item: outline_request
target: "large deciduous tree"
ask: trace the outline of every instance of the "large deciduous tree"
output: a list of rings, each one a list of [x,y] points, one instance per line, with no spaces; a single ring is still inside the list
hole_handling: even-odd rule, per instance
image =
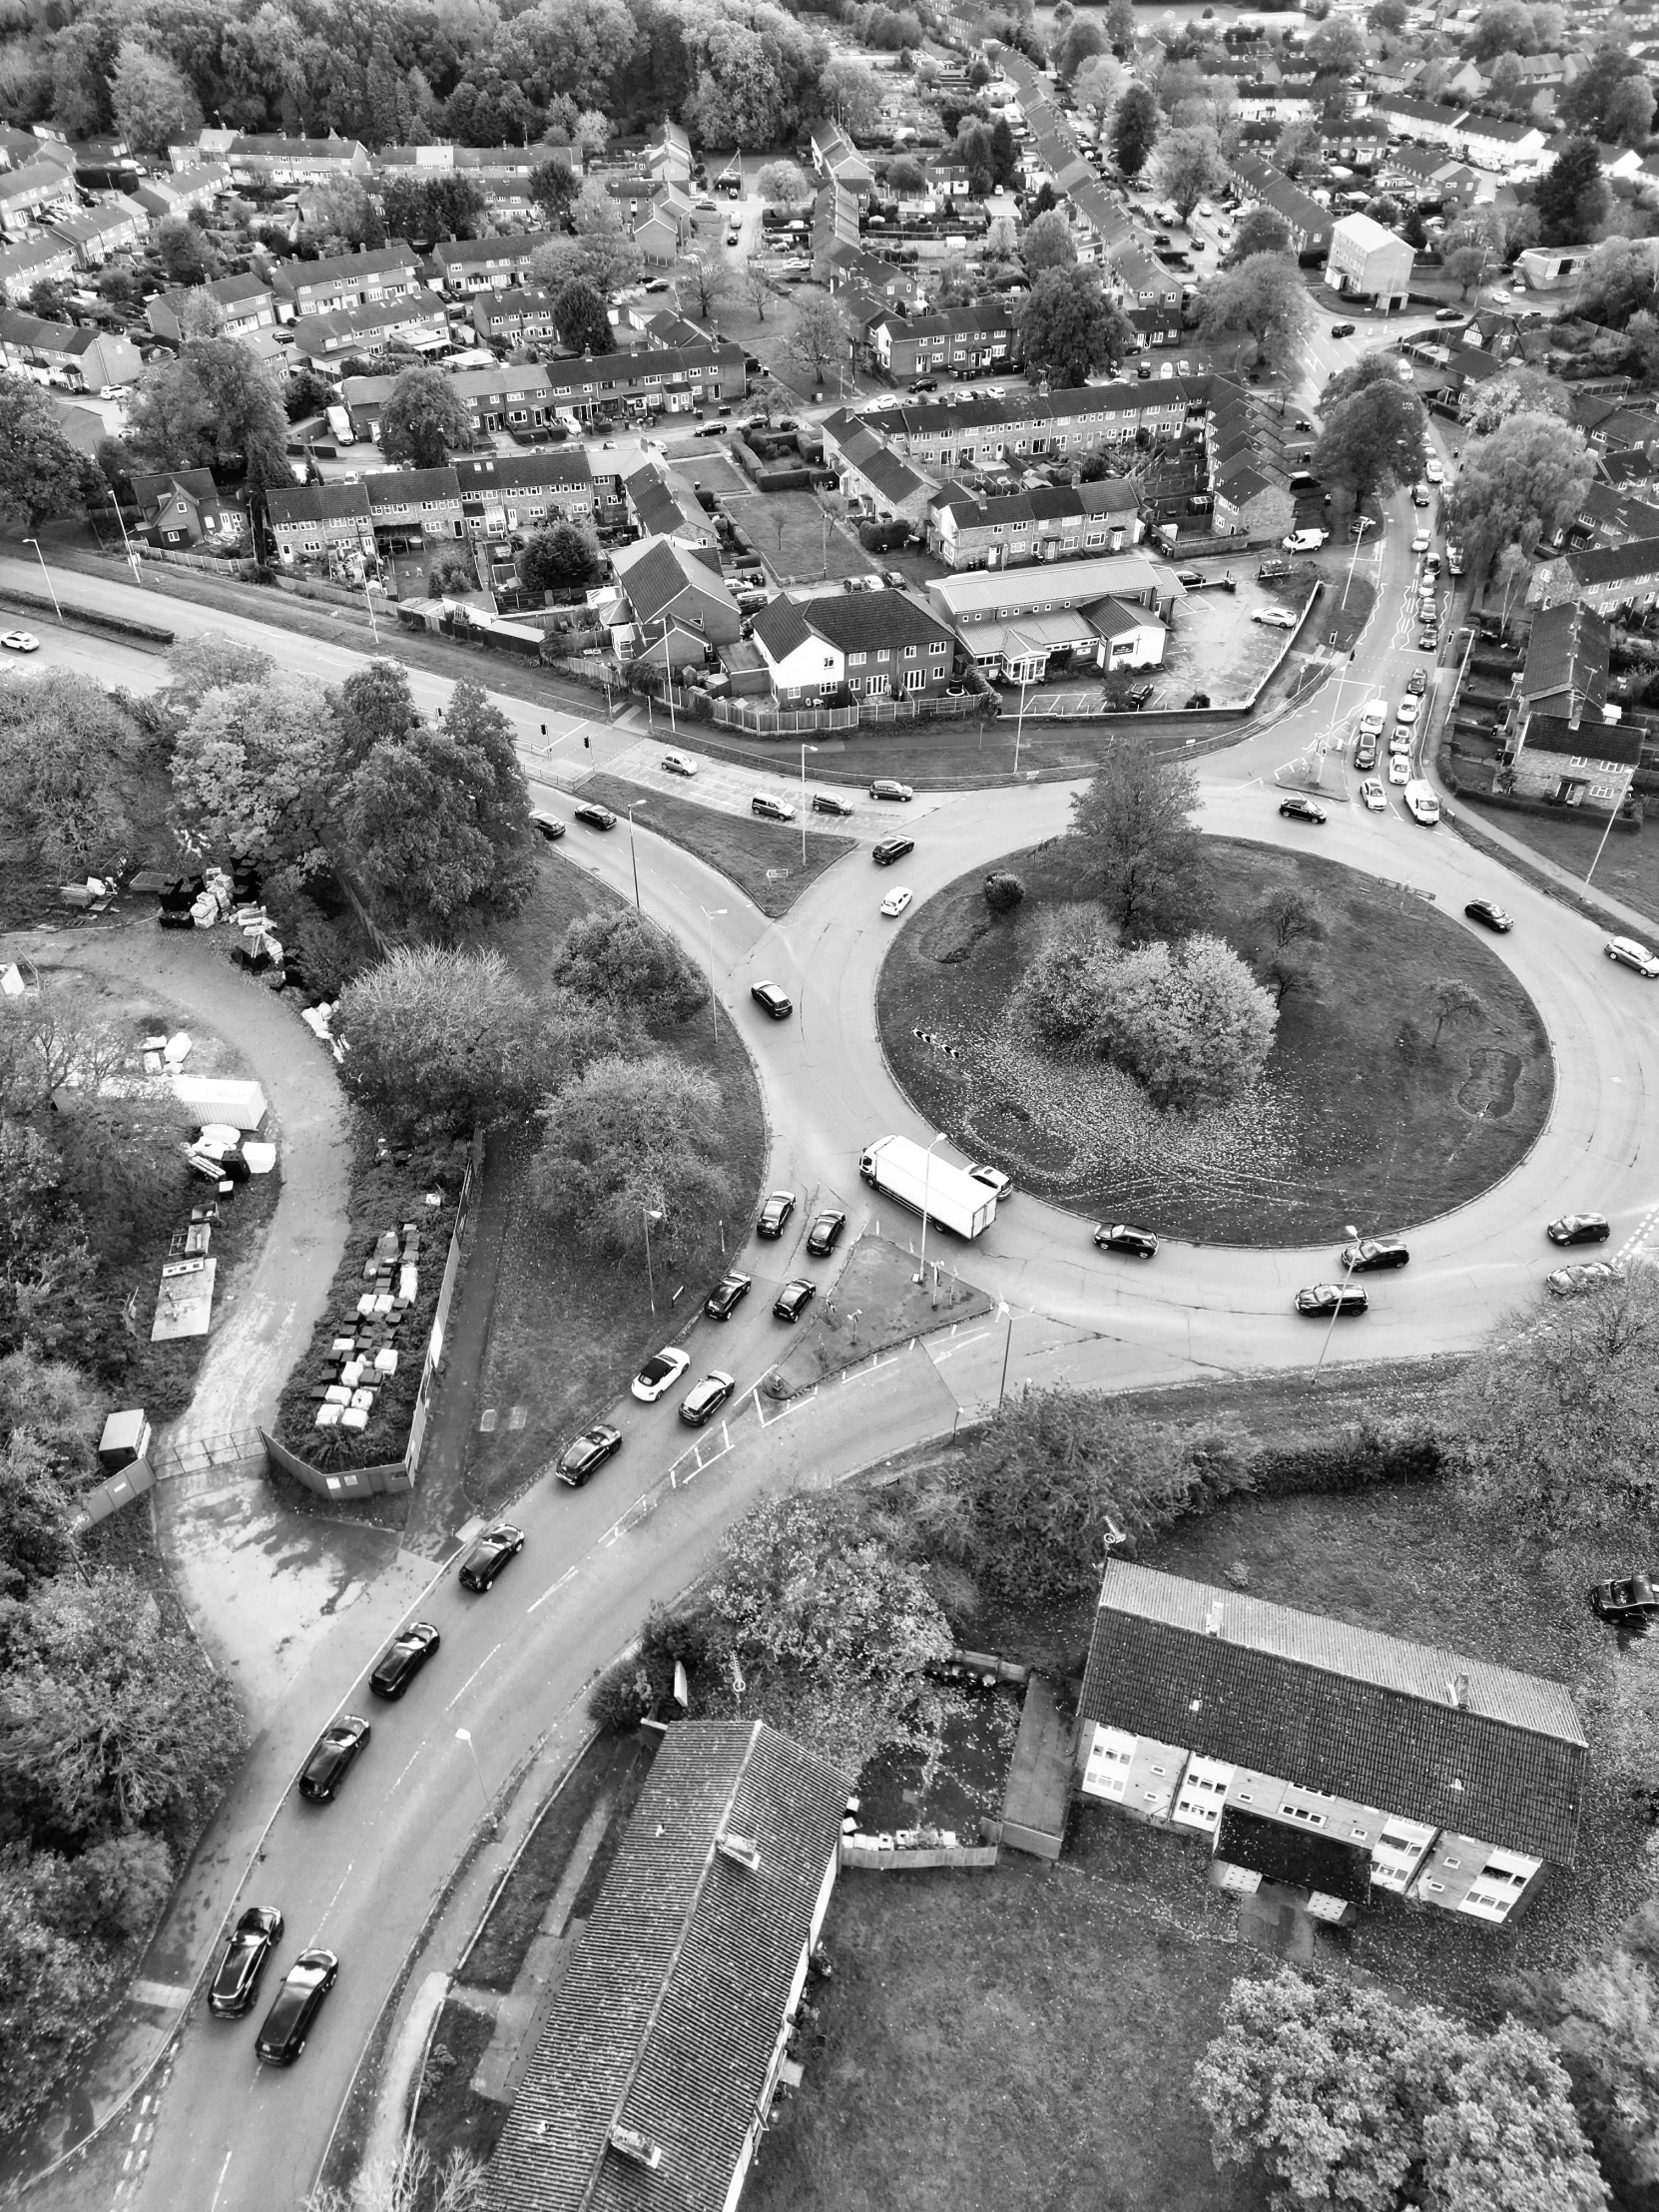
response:
[[[121,39],[110,90],[113,119],[117,130],[139,153],[160,155],[175,141],[193,140],[202,127],[202,107],[187,78],[168,56],[158,53],[135,36]]]
[[[590,283],[580,278],[572,278],[560,286],[553,296],[552,311],[561,342],[568,352],[604,354],[614,350],[615,342],[603,295]]]
[[[108,497],[96,468],[64,437],[52,406],[35,382],[0,372],[0,529],[15,537],[51,518],[76,514],[88,505],[102,502]]]
[[[562,590],[588,587],[598,582],[601,571],[599,548],[592,535],[570,521],[556,521],[531,533],[516,560],[519,581],[530,591]]]
[[[236,684],[207,693],[179,735],[172,764],[173,793],[184,826],[197,851],[216,859],[254,859],[291,883],[314,873],[326,862],[325,833],[337,748],[337,730],[322,687],[284,675],[260,684]]]
[[[1659,1907],[1649,1903],[1625,1928],[1568,1967],[1527,1975],[1514,1997],[1517,2011],[1550,2038],[1571,2080],[1574,2107],[1618,2203],[1636,2206],[1648,2203],[1659,2184]]]
[[[1231,269],[1259,254],[1284,255],[1290,251],[1290,229],[1286,219],[1271,207],[1263,204],[1251,208],[1240,218],[1223,265]]]
[[[1113,367],[1139,344],[1138,335],[1120,308],[1105,294],[1097,271],[1050,267],[1038,274],[1018,311],[1026,366],[1034,374],[1046,374],[1054,387],[1081,385],[1090,373]]]
[[[1414,481],[1422,467],[1424,410],[1415,393],[1386,368],[1334,402],[1328,393],[1322,405],[1322,430],[1312,454],[1312,469],[1328,483],[1346,490],[1357,505],[1375,492]]]
[[[670,934],[635,909],[624,906],[583,915],[571,922],[553,955],[550,972],[553,981],[583,997],[609,1006],[619,1020],[671,1024],[683,1021],[708,1003],[708,988],[701,973]]]
[[[1112,139],[1113,151],[1120,171],[1131,181],[1140,175],[1157,139],[1159,127],[1158,103],[1150,89],[1138,81],[1132,83],[1119,102],[1113,122]]]
[[[131,714],[92,677],[69,669],[48,668],[36,676],[0,682],[0,851],[40,869],[56,882],[103,870],[127,848],[133,830],[128,798],[140,779],[143,742]]]
[[[1176,206],[1184,222],[1201,199],[1224,188],[1229,177],[1214,129],[1203,126],[1172,129],[1159,144],[1154,170],[1154,188]]]
[[[850,357],[850,332],[844,314],[834,298],[826,296],[806,298],[798,305],[784,346],[793,361],[818,389],[823,387],[830,369],[839,367]]]
[[[1505,547],[1529,558],[1541,537],[1552,537],[1577,515],[1593,469],[1581,432],[1551,415],[1523,412],[1508,416],[1488,437],[1471,440],[1463,449],[1457,482],[1446,504],[1447,527],[1463,548],[1466,569],[1475,582],[1482,582]]]
[[[1182,919],[1191,908],[1198,864],[1199,836],[1195,824],[1199,798],[1197,779],[1190,767],[1157,753],[1143,738],[1119,738],[1090,784],[1073,798],[1072,835],[1078,839],[1108,918],[1131,941]]]
[[[423,365],[403,370],[395,379],[382,407],[379,440],[384,458],[390,464],[422,468],[445,466],[452,452],[467,450],[472,441],[472,420],[453,380],[436,367]]]
[[[1060,210],[1054,208],[1035,218],[1020,235],[1018,248],[1020,259],[1029,275],[1035,276],[1050,269],[1069,268],[1076,264],[1077,254],[1066,217]]]
[[[1248,340],[1253,346],[1255,358],[1277,372],[1288,372],[1296,366],[1312,316],[1312,305],[1293,256],[1264,252],[1211,278],[1200,293],[1200,332],[1207,341]]]
[[[1545,247],[1581,243],[1598,229],[1606,213],[1609,196],[1602,174],[1598,149],[1594,138],[1584,137],[1570,140],[1534,189],[1533,200],[1540,226],[1540,241]]]
[[[718,1226],[733,1206],[735,1196],[723,1169],[720,1091],[708,1075],[665,1053],[638,1058],[600,1057],[542,1110],[543,1133],[531,1167],[531,1194],[541,1213],[591,1251],[616,1255],[641,1251],[645,1215],[654,1215],[663,1249],[686,1263],[713,1251]]]

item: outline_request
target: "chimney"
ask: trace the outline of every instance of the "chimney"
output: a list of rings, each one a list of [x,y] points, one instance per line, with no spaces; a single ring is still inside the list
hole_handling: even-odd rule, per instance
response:
[[[758,1848],[754,1842],[740,1835],[725,1833],[719,1837],[717,1847],[723,1856],[752,1872],[757,1872],[762,1864]]]
[[[1222,1634],[1223,1612],[1223,1600],[1219,1595],[1212,1600],[1207,1612],[1204,1631],[1207,1636],[1219,1639]]]
[[[1460,1673],[1452,1678],[1448,1678],[1445,1685],[1449,1704],[1454,1708],[1466,1711],[1469,1707],[1469,1693],[1468,1676],[1464,1673]]]

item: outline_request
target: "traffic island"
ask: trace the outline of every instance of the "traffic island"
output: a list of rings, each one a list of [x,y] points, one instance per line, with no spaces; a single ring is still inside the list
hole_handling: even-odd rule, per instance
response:
[[[835,1282],[810,1308],[787,1352],[774,1366],[764,1386],[773,1397],[790,1397],[832,1376],[904,1348],[920,1337],[989,1315],[993,1301],[956,1273],[964,1254],[958,1240],[929,1231],[925,1283],[915,1280],[921,1271],[919,1222],[913,1235],[904,1234],[901,1216],[887,1225],[898,1243],[880,1235],[859,1238]]]

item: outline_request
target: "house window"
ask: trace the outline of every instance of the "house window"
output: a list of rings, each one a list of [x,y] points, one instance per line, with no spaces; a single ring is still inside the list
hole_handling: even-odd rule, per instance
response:
[[[947,649],[946,641],[941,640],[930,643],[929,650],[930,655],[942,656]]]
[[[848,689],[854,696],[862,694],[863,689],[863,679],[859,677],[848,678]]]
[[[862,652],[854,652],[848,654],[848,665],[858,667],[865,665],[866,655]]]
[[[918,647],[910,644],[903,649],[903,659],[908,660],[915,660],[918,656]]]

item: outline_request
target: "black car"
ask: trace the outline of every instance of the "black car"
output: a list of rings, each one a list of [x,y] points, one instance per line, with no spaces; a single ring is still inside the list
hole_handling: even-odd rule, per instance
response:
[[[557,1479],[566,1486],[579,1487],[585,1484],[604,1462],[620,1448],[622,1437],[618,1430],[605,1424],[596,1424],[576,1438],[562,1453],[556,1469]]]
[[[228,1939],[208,1992],[209,2010],[218,2017],[235,2018],[245,2015],[254,2006],[267,1962],[283,1935],[283,1916],[276,1909],[255,1907],[244,1912]]]
[[[1278,810],[1281,817],[1321,825],[1325,824],[1328,818],[1326,810],[1311,800],[1300,796],[1293,796],[1282,801]]]
[[[841,818],[851,817],[855,811],[853,804],[836,795],[821,792],[814,792],[812,800],[812,811]]]
[[[544,840],[551,842],[559,840],[566,834],[567,827],[561,818],[537,815],[532,818],[534,827]]]
[[[776,1318],[791,1323],[797,1322],[816,1294],[816,1286],[811,1280],[795,1279],[786,1284],[775,1301],[773,1311]]]
[[[763,981],[752,985],[751,996],[774,1020],[785,1020],[793,1010],[793,1001],[775,982]]]
[[[1186,699],[1185,705],[1188,710],[1201,709],[1208,709],[1212,704],[1210,695],[1202,691],[1196,691]]]
[[[1093,1241],[1097,1248],[1118,1252],[1148,1260],[1156,1256],[1159,1244],[1156,1234],[1148,1230],[1123,1223],[1098,1225],[1093,1232]]]
[[[439,1630],[432,1623],[416,1621],[401,1630],[373,1669],[369,1682],[371,1693],[389,1701],[399,1699],[430,1657],[440,1646]]]
[[[1486,899],[1476,899],[1466,903],[1464,909],[1465,915],[1497,933],[1507,933],[1512,927],[1511,918],[1493,901]]]
[[[1378,746],[1376,738],[1366,734],[1361,739],[1357,747],[1355,761],[1356,770],[1362,774],[1368,774],[1376,767],[1378,756]]]
[[[465,1557],[459,1571],[459,1581],[466,1588],[479,1593],[488,1591],[504,1567],[523,1547],[525,1539],[522,1530],[504,1522],[495,1525],[478,1538]]]
[[[1128,695],[1128,706],[1136,711],[1142,710],[1153,696],[1156,688],[1155,683],[1149,682],[1132,689]]]
[[[338,1959],[335,1953],[321,1948],[301,1952],[288,1971],[256,2041],[256,2055],[262,2063],[279,2067],[293,2064],[301,2054],[324,1999],[337,1977]]]
[[[933,392],[938,388],[936,379],[929,377],[921,377],[912,380],[908,388],[911,393],[918,394]]]
[[[832,1253],[845,1226],[846,1218],[844,1213],[835,1209],[825,1209],[815,1219],[806,1240],[806,1249],[813,1257],[827,1257]]]
[[[1591,1609],[1602,1619],[1625,1629],[1645,1634],[1659,1619],[1659,1591],[1652,1577],[1645,1573],[1605,1581],[1591,1587],[1587,1594]]]
[[[320,1803],[330,1802],[361,1751],[371,1738],[370,1722],[355,1715],[345,1714],[338,1717],[323,1731],[301,1773],[298,1786],[300,1795],[310,1801]]]
[[[1312,433],[1315,427],[1313,422],[1310,418],[1299,416],[1295,422],[1296,429],[1301,432]]]
[[[733,1312],[751,1288],[752,1278],[735,1271],[727,1275],[705,1301],[704,1312],[708,1317],[723,1322],[729,1320]]]
[[[890,865],[914,850],[914,840],[907,837],[895,836],[880,840],[872,847],[872,858],[875,864],[881,866]]]
[[[1338,322],[1331,326],[1330,335],[1334,338],[1339,338],[1354,334],[1358,325],[1351,322]]]
[[[1365,1239],[1342,1249],[1341,1262],[1350,1273],[1378,1272],[1407,1266],[1409,1259],[1409,1250],[1395,1239]]]
[[[893,779],[876,779],[869,784],[868,793],[872,799],[897,802],[910,802],[913,798],[913,789]]]
[[[1354,1316],[1366,1313],[1370,1307],[1366,1290],[1350,1285],[1323,1284],[1301,1290],[1296,1294],[1295,1305],[1299,1314],[1328,1319],[1334,1314]]]
[[[789,1191],[774,1191],[766,1198],[757,1223],[757,1236],[765,1240],[775,1240],[781,1237],[796,1208],[796,1195]]]
[[[1465,319],[1465,310],[1452,306],[1447,306],[1437,310],[1433,319],[1437,322],[1459,321]]]
[[[734,1377],[721,1371],[713,1371],[697,1383],[682,1401],[679,1410],[681,1421],[695,1427],[702,1427],[732,1395],[736,1386]]]
[[[602,830],[609,830],[615,827],[618,817],[608,809],[596,802],[580,801],[573,807],[573,818],[592,828]]]
[[[1580,1213],[1561,1217],[1547,1225],[1546,1235],[1554,1244],[1571,1246],[1606,1241],[1610,1235],[1610,1223],[1604,1215],[1597,1213]]]
[[[1411,501],[1414,508],[1425,509],[1431,504],[1430,496],[1425,486],[1419,483],[1412,486]]]

